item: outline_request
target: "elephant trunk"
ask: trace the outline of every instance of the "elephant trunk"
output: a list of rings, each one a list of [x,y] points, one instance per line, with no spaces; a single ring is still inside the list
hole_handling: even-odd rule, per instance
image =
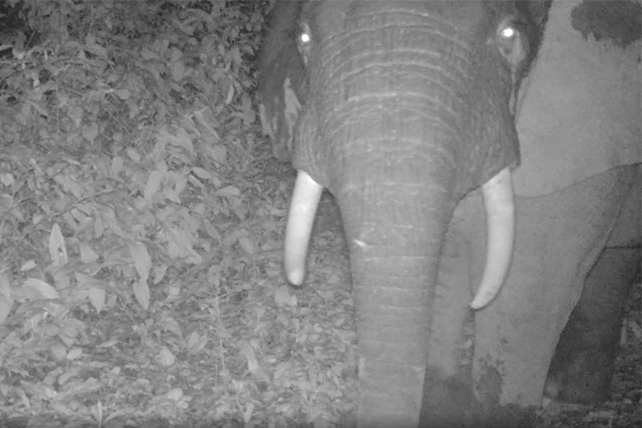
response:
[[[454,173],[445,167],[446,178],[412,182],[388,181],[389,173],[378,175],[359,169],[334,192],[342,212],[350,252],[357,319],[358,342],[359,406],[357,417],[361,427],[417,427],[431,327],[431,317],[437,309],[433,297],[442,242],[455,202],[452,187],[444,183],[454,183]],[[500,289],[508,264],[512,241],[512,195],[508,170],[504,170],[485,185],[484,193],[490,226],[488,248],[496,253],[489,253],[487,260],[500,270],[487,267],[483,283],[471,305],[476,309],[489,302]],[[299,171],[286,232],[285,264],[287,277],[293,284],[301,284],[304,274],[305,254],[315,211],[322,189],[307,173]]]
[[[341,210],[350,252],[358,338],[359,407],[357,411],[358,427],[416,427],[418,423],[431,327],[434,310],[434,292],[442,241],[454,203],[450,186],[435,185],[428,182],[414,183],[392,182],[376,179],[373,174],[368,174],[369,179],[356,186],[345,186],[335,195]]]

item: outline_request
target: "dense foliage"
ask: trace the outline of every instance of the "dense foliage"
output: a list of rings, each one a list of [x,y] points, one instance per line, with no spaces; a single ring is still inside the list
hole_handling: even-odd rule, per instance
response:
[[[102,332],[93,322],[113,316],[130,318],[123,327],[147,338],[170,330],[181,340],[156,340],[140,345],[158,356],[162,368],[171,366],[178,353],[211,357],[211,364],[223,364],[221,347],[228,335],[220,318],[237,314],[220,314],[220,301],[246,293],[263,257],[273,258],[272,277],[279,278],[277,249],[285,211],[285,186],[269,186],[257,164],[265,160],[252,103],[254,57],[258,49],[267,1],[156,1],[11,0],[6,9],[0,49],[0,337],[0,396],[7,406],[40,412],[47,405],[64,409],[67,395],[99,391],[107,381],[77,373],[86,369],[89,348],[113,351],[122,346],[123,337]],[[195,296],[206,295],[196,313],[207,325],[203,328],[188,328],[163,310]],[[63,414],[86,414],[89,408],[66,409]],[[91,358],[94,371],[109,364]],[[171,395],[179,406],[183,395],[170,388]],[[101,398],[93,397],[93,413]]]

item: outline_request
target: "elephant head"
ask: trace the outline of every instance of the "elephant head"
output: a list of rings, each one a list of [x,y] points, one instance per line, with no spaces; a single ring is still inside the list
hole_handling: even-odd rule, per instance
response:
[[[471,306],[475,310],[487,305],[499,291],[510,261],[514,223],[510,169],[520,162],[513,112],[516,89],[533,50],[529,19],[514,1],[328,1],[277,2],[261,57],[260,86],[263,125],[275,139],[281,134],[294,135],[291,156],[298,174],[288,220],[284,257],[287,279],[296,286],[303,282],[306,253],[317,203],[324,187],[333,193],[340,208],[350,253],[357,322],[359,389],[357,417],[359,426],[409,427],[418,425],[426,365],[432,318],[438,310],[437,274],[442,243],[454,206],[469,191],[482,185],[488,221],[487,267]],[[289,96],[293,97],[288,121],[279,121],[274,107]],[[289,157],[290,144],[280,142],[280,159]],[[433,382],[449,382],[431,375]]]
[[[268,34],[263,43],[258,67],[261,75],[258,84],[257,96],[259,115],[263,133],[268,136],[273,144],[273,155],[282,162],[291,160],[295,124],[301,108],[301,103],[306,97],[306,74],[304,65],[297,49],[297,37],[295,24],[299,18],[302,2],[298,1],[279,1],[270,13]]]

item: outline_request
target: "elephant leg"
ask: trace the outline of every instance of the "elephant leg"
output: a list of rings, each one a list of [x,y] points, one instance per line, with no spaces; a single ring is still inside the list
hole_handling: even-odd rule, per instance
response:
[[[602,254],[588,276],[582,296],[572,313],[568,323],[561,336],[551,363],[547,385],[547,392],[555,398],[568,402],[594,404],[608,399],[615,360],[619,349],[619,341],[624,304],[631,285],[637,275],[640,256],[640,249],[607,249]]]
[[[546,392],[554,398],[568,402],[594,404],[606,400],[609,395],[615,360],[619,350],[619,342],[624,306],[631,287],[640,273],[641,252],[640,248],[641,224],[640,180],[638,175],[605,250],[587,276],[583,293],[568,322],[559,340],[549,371]]]
[[[476,340],[473,364],[473,376],[477,396],[484,412],[487,426],[527,426],[536,407],[540,405],[549,365],[560,335],[575,305],[580,297],[586,276],[607,243],[636,175],[636,167],[619,167],[570,187],[551,194],[535,198],[516,198],[517,224],[515,250],[510,271],[501,294],[490,306],[476,313]],[[480,248],[475,250],[473,264],[476,271],[483,256],[484,238],[475,244]]]

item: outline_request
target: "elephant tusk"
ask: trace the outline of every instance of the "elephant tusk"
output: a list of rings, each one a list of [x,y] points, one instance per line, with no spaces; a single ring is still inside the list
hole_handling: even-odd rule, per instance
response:
[[[302,285],[305,273],[305,263],[308,245],[315,216],[319,200],[324,188],[316,182],[306,172],[299,170],[296,180],[286,226],[284,256],[284,263],[287,280],[294,285]]]
[[[485,209],[487,214],[487,222],[488,232],[486,264],[482,280],[470,307],[475,310],[483,308],[493,300],[499,292],[503,284],[509,268],[513,248],[515,225],[515,211],[510,168],[505,168],[482,186]]]

